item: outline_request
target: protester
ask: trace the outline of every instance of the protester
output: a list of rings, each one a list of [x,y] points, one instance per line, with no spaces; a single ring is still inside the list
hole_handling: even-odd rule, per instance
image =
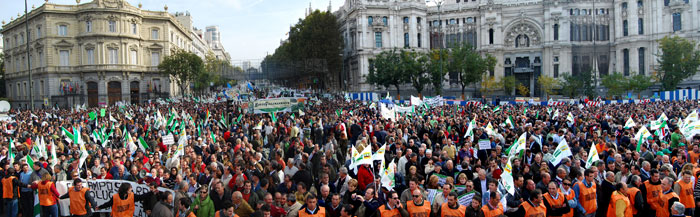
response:
[[[69,202],[70,214],[76,217],[83,217],[90,216],[97,207],[97,203],[95,201],[93,196],[88,192],[89,188],[83,186],[83,182],[81,178],[77,178],[73,180],[73,186],[69,188],[67,193],[59,197],[63,199],[69,198],[71,200]]]

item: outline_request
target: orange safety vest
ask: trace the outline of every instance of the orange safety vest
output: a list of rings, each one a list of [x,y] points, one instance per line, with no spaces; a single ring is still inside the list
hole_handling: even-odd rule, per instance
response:
[[[87,211],[85,207],[86,205],[86,201],[85,194],[89,189],[85,187],[84,187],[79,191],[75,191],[74,187],[70,187],[68,191],[69,195],[70,203],[69,207],[70,209],[70,213],[74,215],[86,215]]]
[[[381,217],[401,217],[401,215],[398,209],[397,208],[391,209],[392,210],[387,209],[386,205],[383,205],[378,208],[378,212],[379,211]]]
[[[669,193],[661,195],[659,201],[660,207],[656,211],[656,216],[659,217],[668,217],[670,216],[669,209],[670,204],[668,204],[668,200],[675,197],[675,198],[679,198],[679,197],[675,192],[671,191]]]
[[[574,200],[575,198],[575,191],[574,193],[573,189],[569,188],[568,192],[569,190],[568,196],[567,194],[565,198],[568,202],[570,200]],[[574,209],[572,207],[569,212],[563,215],[563,217],[573,217],[574,213]]]
[[[692,183],[685,183],[684,181],[680,180],[675,183],[678,184],[680,188],[680,194],[678,195],[680,199],[680,202],[687,208],[685,209],[691,208],[695,208],[695,202],[693,192],[693,187]]]
[[[634,187],[629,187],[627,193],[630,202],[630,206],[632,210],[632,214],[635,215],[639,212],[638,211],[635,206],[635,199],[637,195],[640,191],[638,188]]]
[[[407,201],[407,210],[409,214],[409,217],[427,217],[430,215],[431,211],[431,206],[429,201],[425,200],[423,201],[423,205],[419,206],[415,205],[416,204],[412,201],[414,200],[411,200]]]
[[[529,201],[526,201],[521,203],[525,211],[525,216],[523,217],[545,217],[546,215],[546,208],[544,204],[542,203],[541,203],[537,206],[536,207],[531,205]]]
[[[4,178],[2,179],[3,193],[3,198],[6,199],[18,198],[20,197],[19,188],[15,188],[15,187],[13,183],[15,178],[17,177],[11,176],[8,178]]]
[[[134,199],[134,195],[133,193],[129,193],[127,197],[127,198],[122,200],[119,196],[119,194],[118,193],[113,195],[113,200],[112,209],[111,213],[112,217],[133,217],[134,215],[135,208]]]
[[[449,208],[447,201],[446,203],[443,203],[441,207],[441,217],[462,217],[464,216],[466,211],[466,207],[458,204],[458,208],[456,209]]]
[[[596,185],[593,181],[590,188],[585,186],[584,181],[581,181],[576,184],[579,186],[579,196],[578,200],[582,205],[587,214],[590,214],[596,212],[597,208],[596,195]]]
[[[325,208],[323,207],[317,207],[318,210],[316,214],[310,214],[306,213],[305,209],[299,210],[298,213],[298,217],[325,217]]]
[[[662,193],[662,189],[660,185],[661,184],[657,185],[651,184],[649,180],[648,180],[644,182],[644,183],[646,190],[646,201],[649,205],[652,210],[657,210],[661,207],[657,206],[659,205],[658,201]]]
[[[484,205],[481,209],[484,215],[484,217],[497,217],[504,214],[503,210],[503,206],[502,203],[499,202],[496,208],[492,210],[488,205]]]
[[[550,205],[551,206],[553,206],[558,205],[556,206],[562,205],[566,202],[564,196],[561,192],[558,192],[558,195],[559,194],[557,199],[554,199],[548,192],[543,194],[544,197]]]
[[[608,208],[607,215],[609,217],[615,217],[616,215],[616,202],[620,200],[623,200],[625,204],[625,208],[624,215],[626,217],[631,217],[633,216],[631,204],[630,200],[624,195],[616,191],[612,195]]]
[[[189,217],[198,217],[193,213],[195,212],[188,212],[190,213],[186,216]],[[179,212],[181,212],[179,210],[177,211],[175,216],[179,216]],[[218,215],[218,212],[217,213]]]
[[[48,182],[38,184],[38,195],[39,201],[41,206],[51,206],[56,204],[56,202],[53,195],[52,194],[51,190],[51,186],[53,186],[53,182],[49,181],[46,181]]]
[[[221,210],[215,212],[215,217],[220,217],[220,212]],[[234,213],[233,217],[238,217],[238,215]],[[188,217],[190,217],[189,215]]]

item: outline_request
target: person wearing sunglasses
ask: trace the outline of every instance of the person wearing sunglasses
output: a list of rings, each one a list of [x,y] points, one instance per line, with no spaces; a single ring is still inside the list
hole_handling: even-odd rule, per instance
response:
[[[196,214],[196,216],[201,217],[213,217],[215,213],[215,209],[213,201],[210,198],[208,194],[208,189],[206,185],[204,185],[197,190],[196,193],[194,201],[191,205],[193,208],[193,210]]]
[[[431,207],[430,202],[423,199],[423,197],[422,193],[420,189],[415,189],[412,193],[412,200],[408,201],[407,202],[407,210],[409,214],[409,217],[414,217],[429,216],[431,212]]]
[[[380,217],[391,217],[408,216],[408,212],[403,207],[400,201],[398,193],[394,191],[391,191],[388,193],[389,197],[387,203],[379,207],[378,212],[379,210]]]
[[[562,182],[560,192],[564,195],[568,205],[571,207],[569,212],[563,215],[563,217],[573,217],[574,215],[574,211],[573,207],[575,207],[576,206],[575,193],[571,187],[572,187],[572,183],[571,179],[567,178],[564,178]]]
[[[438,207],[437,212],[436,212],[438,216],[465,216],[466,211],[466,207],[459,204],[457,200],[457,194],[454,192],[450,192],[447,197],[447,203],[443,203],[442,205]]]

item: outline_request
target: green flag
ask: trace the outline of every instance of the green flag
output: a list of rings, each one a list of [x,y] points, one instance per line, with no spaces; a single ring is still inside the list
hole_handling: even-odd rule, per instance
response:
[[[30,155],[27,155],[26,157],[26,161],[30,168],[33,168],[34,164],[34,162]]]
[[[139,137],[138,144],[139,142],[139,148],[142,149],[142,150],[145,154],[147,151],[146,151],[149,147],[148,145],[143,138],[144,137]]]
[[[213,141],[213,143],[216,143],[216,137],[214,133],[212,131],[211,133],[211,137]]]
[[[237,119],[236,124],[240,123],[241,120],[243,116],[243,114],[240,114]]]
[[[96,114],[93,110],[93,112],[91,112],[87,115],[89,115],[89,120],[91,121],[95,119],[96,118]]]
[[[100,117],[105,117],[106,112],[106,108],[105,110],[104,108],[100,110]]]
[[[493,109],[493,112],[499,112],[501,110],[499,105],[498,107],[497,105],[497,107]]]
[[[15,154],[14,153],[13,149],[15,148],[14,146],[14,142],[12,138],[10,138],[9,150],[8,155],[10,163],[10,164],[14,163]]]
[[[276,123],[277,122],[277,118],[276,117],[275,112],[271,112],[271,119],[273,123]]]

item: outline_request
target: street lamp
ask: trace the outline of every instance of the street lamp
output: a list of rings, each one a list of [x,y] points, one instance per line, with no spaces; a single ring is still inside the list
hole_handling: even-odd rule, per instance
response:
[[[443,51],[443,38],[441,37],[442,29],[441,10],[441,5],[443,4],[444,0],[432,0],[433,3],[437,5],[438,9],[438,20],[439,18],[438,27],[439,49],[439,53],[438,57],[440,61],[440,75],[443,75],[443,57],[442,59]],[[431,2],[430,0],[426,0],[426,4]],[[447,22],[444,23],[447,24]]]

